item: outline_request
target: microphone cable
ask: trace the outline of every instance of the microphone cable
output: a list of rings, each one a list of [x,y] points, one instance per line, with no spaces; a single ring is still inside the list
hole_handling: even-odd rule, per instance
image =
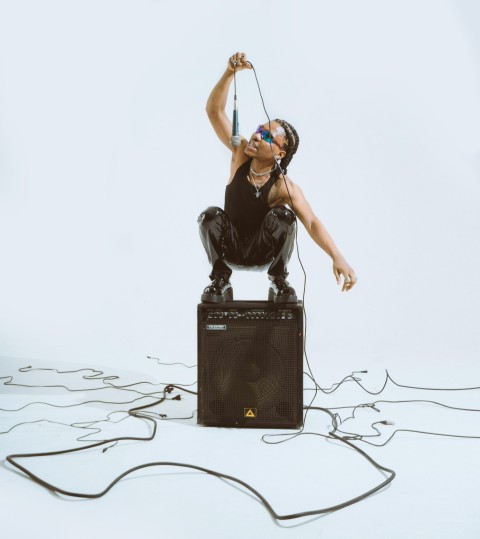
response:
[[[305,408],[304,422],[300,430],[296,435],[303,432],[304,427],[309,409],[317,397],[318,391],[321,387],[316,380],[314,375],[308,358],[307,347],[307,314],[305,306],[305,301],[307,281],[307,274],[300,256],[298,237],[298,222],[296,209],[291,196],[284,172],[279,163],[274,153],[272,141],[270,141],[270,148],[277,167],[283,179],[290,201],[290,207],[294,214],[296,223],[295,230],[295,240],[296,252],[298,260],[304,276],[302,297],[304,324],[304,328],[303,351],[309,373],[303,372],[314,382],[315,388],[314,395],[310,402],[309,406]],[[251,62],[247,61],[253,70],[263,109],[268,119],[270,134],[271,132],[271,120],[266,108],[263,96],[255,68]],[[235,68],[234,70],[234,82],[235,80]],[[278,435],[269,435],[273,437]]]

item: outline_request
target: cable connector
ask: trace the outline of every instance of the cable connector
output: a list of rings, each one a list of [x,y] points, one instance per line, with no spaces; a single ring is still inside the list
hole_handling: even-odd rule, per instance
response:
[[[387,425],[388,425],[392,426],[396,424],[392,421],[388,420],[383,420],[379,422],[382,424]]]
[[[369,407],[373,409],[377,412],[380,412],[380,410],[376,407],[374,403],[367,403],[363,404],[357,406],[359,407]]]
[[[344,440],[360,440],[362,439],[362,435],[356,434],[352,434],[354,435],[350,435],[342,436],[341,439]]]
[[[118,439],[116,442],[111,445],[102,449],[102,453],[104,453],[109,449],[115,446],[116,444],[117,446],[118,441]]]

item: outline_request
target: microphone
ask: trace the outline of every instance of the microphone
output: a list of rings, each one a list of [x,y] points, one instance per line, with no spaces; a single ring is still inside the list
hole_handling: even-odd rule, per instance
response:
[[[233,117],[232,122],[232,134],[230,142],[233,147],[237,147],[239,146],[241,142],[241,138],[239,134],[238,114],[237,103],[237,99],[235,94],[234,99]]]

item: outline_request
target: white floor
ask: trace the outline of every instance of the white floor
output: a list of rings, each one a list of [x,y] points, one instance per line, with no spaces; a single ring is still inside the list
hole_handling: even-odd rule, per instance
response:
[[[478,488],[480,440],[453,438],[400,432],[383,448],[355,442],[381,464],[396,471],[397,476],[388,488],[348,508],[319,517],[278,522],[272,519],[260,502],[240,486],[197,472],[171,467],[150,467],[126,477],[101,499],[87,500],[55,495],[31,481],[4,461],[0,471],[1,536],[19,538],[102,537],[106,533],[121,537],[132,537],[144,534],[180,538],[308,537],[327,536],[338,538],[479,538]],[[269,431],[204,428],[196,425],[195,419],[174,419],[191,415],[196,407],[195,397],[182,396],[182,400],[169,402],[154,409],[171,419],[158,421],[157,437],[151,442],[123,442],[103,453],[100,449],[56,457],[26,459],[21,462],[47,481],[63,489],[87,493],[101,492],[112,479],[130,467],[149,462],[174,461],[206,467],[240,478],[263,494],[277,513],[284,514],[319,509],[351,499],[383,481],[384,477],[356,452],[314,434],[328,432],[331,420],[322,412],[310,412],[304,430],[309,433],[278,445],[266,445],[260,437]],[[1,385],[1,409],[24,409],[1,413],[0,431],[6,431],[18,423],[46,419],[52,422],[26,423],[0,436],[2,459],[8,454],[58,450],[83,445],[77,438],[90,432],[78,428],[94,421],[106,421],[108,413],[116,411],[108,422],[95,425],[103,430],[86,438],[91,441],[119,436],[147,436],[151,428],[133,418],[120,421],[126,415],[120,411],[154,399],[144,399],[126,405],[139,394],[113,389],[70,393],[61,387],[45,389]],[[395,428],[480,436],[480,414],[425,403],[377,404],[378,412],[369,408],[357,409],[354,419],[343,422],[343,430],[372,435],[371,422],[387,419],[395,421],[395,427],[380,425],[381,437],[369,439],[375,443],[383,443]],[[17,372],[20,367],[65,369],[96,368],[119,378],[110,382],[117,385],[146,381],[159,384],[167,382],[194,383],[197,372],[181,365],[167,366],[146,359],[138,362],[138,372],[116,369],[111,365],[78,365],[2,359],[0,376],[13,376],[13,382],[34,385],[66,385],[72,389],[102,387],[100,379],[82,380],[91,371],[60,375],[52,371]],[[357,370],[369,369],[360,382],[371,391],[380,390],[387,367],[395,381],[407,385],[438,387],[465,387],[480,384],[474,359],[462,359],[452,351],[436,361],[412,357],[386,365],[358,357]],[[383,400],[432,399],[455,407],[480,408],[479,390],[439,392],[401,388],[389,383],[380,396],[369,395],[350,381],[331,395],[318,395],[315,405],[329,407],[344,406]],[[328,387],[350,373],[333,367],[320,374],[322,387]],[[60,409],[44,404],[27,404],[41,401],[65,406],[93,400],[109,400],[118,403],[110,405],[95,403]],[[151,392],[156,388],[146,384],[132,387],[138,391]],[[351,414],[345,409],[341,415],[344,420]],[[77,427],[61,426],[62,421]],[[305,403],[312,393],[306,392]]]
[[[8,454],[57,450],[85,445],[78,437],[146,436],[150,431],[143,421],[124,417],[138,393],[102,388],[102,380],[45,371],[18,372],[18,368],[101,368],[113,383],[195,383],[195,368],[160,365],[145,354],[195,364],[196,304],[211,269],[198,236],[197,215],[209,205],[222,205],[231,155],[215,136],[203,108],[233,52],[244,51],[255,66],[268,115],[292,121],[299,133],[300,147],[288,170],[360,280],[353,291],[342,295],[335,283],[331,260],[299,225],[298,246],[307,273],[308,353],[320,386],[328,387],[355,370],[369,370],[361,379],[367,390],[380,390],[387,370],[404,385],[447,388],[479,385],[480,227],[480,100],[480,3],[475,0],[251,1],[241,2],[181,0],[67,2],[31,0],[0,2],[0,52],[1,77],[0,94],[0,217],[0,377],[13,375],[13,382],[67,387],[29,389],[0,383],[0,537],[3,538],[214,538],[443,539],[479,539],[480,440],[400,432],[384,448],[355,443],[398,475],[388,488],[353,506],[319,518],[277,522],[249,492],[224,480],[179,468],[150,467],[126,477],[101,499],[85,500],[52,494],[4,462]],[[263,431],[201,428],[191,416],[197,405],[193,396],[157,408],[169,418],[158,421],[157,437],[151,442],[122,442],[113,448],[24,461],[34,472],[61,488],[95,494],[128,468],[153,461],[175,461],[206,467],[240,478],[260,491],[280,515],[331,506],[366,492],[385,478],[361,456],[339,443],[314,435],[329,432],[330,418],[318,411],[308,414],[304,435],[277,446],[262,442]],[[371,435],[371,422],[392,419],[396,426],[381,426],[381,437],[366,440],[384,442],[395,428],[480,436],[480,414],[419,402],[361,408],[342,428]],[[433,399],[456,407],[480,408],[480,390],[433,392],[388,386],[377,398],[348,382],[332,395],[319,395],[315,404],[331,408],[384,400]],[[238,74],[240,129],[247,138],[266,119],[253,72]],[[236,299],[267,298],[266,275],[238,271],[233,277]],[[295,254],[288,265],[290,282],[300,291],[304,277]],[[226,112],[231,115],[234,91],[231,87]],[[150,393],[151,384],[133,386]]]

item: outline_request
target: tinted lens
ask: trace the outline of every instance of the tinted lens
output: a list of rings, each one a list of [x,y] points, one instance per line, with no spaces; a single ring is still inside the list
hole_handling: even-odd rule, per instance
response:
[[[267,143],[271,143],[272,142],[272,138],[270,132],[266,130],[263,130],[261,135],[262,139],[266,141]]]
[[[257,134],[261,134],[261,138],[267,142],[267,143],[271,144],[273,141],[272,137],[269,131],[265,129],[262,125],[259,125],[255,133]]]

